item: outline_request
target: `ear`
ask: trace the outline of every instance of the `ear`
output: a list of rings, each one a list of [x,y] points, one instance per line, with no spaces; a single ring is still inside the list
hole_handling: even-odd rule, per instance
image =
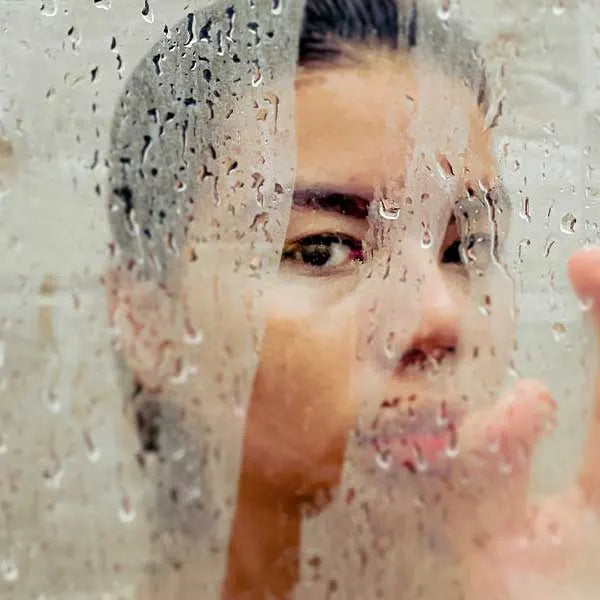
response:
[[[116,350],[120,352],[129,368],[143,386],[148,390],[157,390],[161,388],[168,377],[172,376],[177,370],[176,317],[176,302],[175,297],[164,284],[150,280],[139,280],[133,271],[123,267],[110,267],[106,272],[104,279],[107,296],[108,319],[114,334],[113,342]]]

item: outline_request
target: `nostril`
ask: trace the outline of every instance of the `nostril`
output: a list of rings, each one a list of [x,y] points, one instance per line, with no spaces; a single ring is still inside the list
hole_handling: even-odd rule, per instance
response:
[[[427,362],[427,354],[422,350],[418,348],[413,348],[403,354],[400,360],[400,368],[405,368],[414,365],[421,366]]]
[[[413,348],[404,353],[400,359],[398,366],[400,371],[412,367],[416,367],[423,369],[429,366],[439,365],[449,354],[454,354],[456,350],[454,346],[442,347],[437,346],[431,349]]]

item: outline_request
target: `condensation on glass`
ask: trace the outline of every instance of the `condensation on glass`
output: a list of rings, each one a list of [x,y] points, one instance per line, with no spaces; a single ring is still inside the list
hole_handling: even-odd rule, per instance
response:
[[[10,599],[366,598],[451,599],[597,598],[600,503],[595,340],[600,302],[597,159],[600,151],[600,37],[595,0],[534,0],[526,3],[465,0],[241,0],[217,1],[0,0],[0,211],[4,308],[0,322],[0,388],[3,398],[0,437],[0,597]]]

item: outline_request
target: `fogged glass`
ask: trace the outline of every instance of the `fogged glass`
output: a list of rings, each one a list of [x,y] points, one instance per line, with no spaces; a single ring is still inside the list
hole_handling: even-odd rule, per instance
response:
[[[0,455],[6,473],[0,495],[4,520],[0,555],[1,597],[178,599],[357,598],[456,599],[595,598],[599,592],[600,504],[595,340],[600,304],[596,176],[598,49],[595,3],[392,0],[244,0],[224,2],[144,1],[138,6],[46,0],[0,4],[3,30],[0,141],[0,165],[6,314],[0,349],[4,403]]]

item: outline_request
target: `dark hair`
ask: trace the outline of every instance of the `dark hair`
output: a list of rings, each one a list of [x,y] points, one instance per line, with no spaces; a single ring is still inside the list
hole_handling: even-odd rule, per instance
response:
[[[409,47],[416,45],[416,3],[412,2],[409,13],[405,16],[404,33],[399,21],[399,12],[396,0],[333,0],[328,2],[321,0],[308,0],[305,9],[299,47],[299,64],[329,61],[337,56],[339,51],[335,43],[336,38],[354,42],[375,42],[393,49],[398,49],[400,33],[404,34]]]
[[[487,110],[487,86],[483,61],[479,58],[476,45],[467,35],[460,23],[454,20],[451,25],[436,12],[431,2],[426,0],[336,0],[306,0],[299,46],[298,65],[309,65],[329,62],[338,58],[341,52],[339,41],[383,46],[393,50],[409,52],[420,43],[424,50],[446,70],[451,70],[453,75],[462,76],[465,82],[476,93],[478,104]]]
[[[198,194],[213,193],[207,189],[198,190],[197,174],[199,170],[212,175],[220,170],[218,153],[231,151],[216,144],[228,144],[214,134],[215,123],[226,122],[239,99],[251,89],[249,83],[260,63],[265,80],[274,78],[269,62],[287,50],[292,60],[294,55],[289,28],[297,15],[294,3],[289,1],[290,20],[285,16],[273,16],[271,8],[281,2],[246,0],[234,6],[216,2],[201,12],[189,14],[165,33],[136,67],[121,96],[114,115],[110,154],[110,184],[109,219],[124,264],[144,263],[145,276],[164,281],[169,270],[167,266],[185,238],[187,222],[192,219]],[[451,76],[460,77],[475,93],[480,106],[487,111],[485,72],[476,49],[456,19],[440,18],[429,0],[307,0],[302,17],[297,62],[301,66],[329,63],[342,53],[339,41],[383,46],[396,51],[411,53],[418,47]],[[217,84],[228,80],[226,94]]]

